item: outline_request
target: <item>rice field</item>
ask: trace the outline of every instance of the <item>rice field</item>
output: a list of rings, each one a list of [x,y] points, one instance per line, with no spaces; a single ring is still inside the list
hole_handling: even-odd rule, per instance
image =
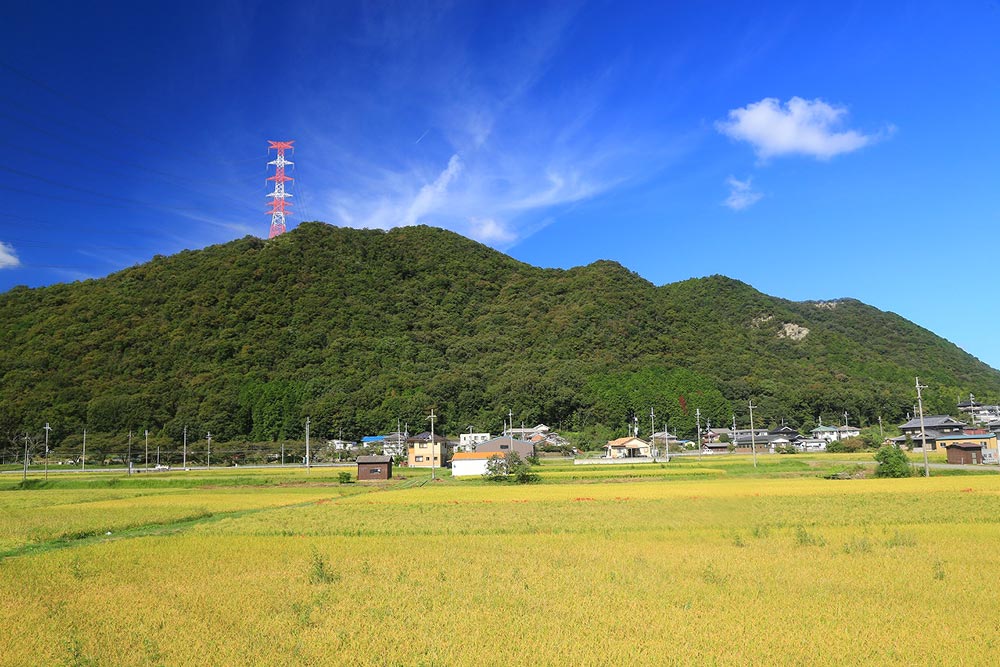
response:
[[[589,664],[995,664],[1000,648],[990,613],[1000,606],[994,573],[1000,570],[1000,475],[828,481],[814,472],[737,474],[743,468],[692,461],[688,478],[673,469],[658,475],[598,478],[551,477],[567,466],[541,466],[548,482],[520,487],[452,479],[429,482],[425,471],[405,471],[411,479],[384,484],[336,484],[334,471],[307,479],[303,471],[251,474],[237,484],[215,471],[182,487],[164,476],[161,488],[58,488],[0,490],[0,623],[5,630],[2,665],[300,664],[431,665]]]

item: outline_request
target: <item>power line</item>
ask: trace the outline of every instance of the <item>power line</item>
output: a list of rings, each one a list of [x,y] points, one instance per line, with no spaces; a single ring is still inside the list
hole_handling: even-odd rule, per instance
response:
[[[170,147],[168,143],[135,130],[113,118],[93,109],[89,109],[81,104],[78,100],[35,78],[3,61],[0,61],[0,67],[28,82],[73,105],[104,120],[145,140],[157,143]]]
[[[131,169],[140,169],[156,176],[171,184],[207,198],[215,198],[220,196],[247,208],[253,208],[246,200],[222,193],[210,193],[190,187],[187,183],[196,181],[189,181],[173,175],[137,164],[104,156],[100,156],[109,161],[121,164]],[[0,139],[0,145],[46,160],[81,167],[92,173],[101,173],[115,177],[131,176],[134,174],[124,170],[103,169],[79,160],[53,155],[34,149],[24,147]]]

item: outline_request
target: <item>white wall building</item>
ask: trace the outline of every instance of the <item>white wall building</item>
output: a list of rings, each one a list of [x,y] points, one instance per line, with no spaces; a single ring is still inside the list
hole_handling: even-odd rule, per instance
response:
[[[505,458],[507,452],[461,452],[454,455],[452,459],[452,477],[473,476],[481,476],[487,473],[487,463],[491,457]]]
[[[459,441],[458,451],[463,452],[473,452],[478,444],[491,440],[491,434],[487,433],[461,433]]]

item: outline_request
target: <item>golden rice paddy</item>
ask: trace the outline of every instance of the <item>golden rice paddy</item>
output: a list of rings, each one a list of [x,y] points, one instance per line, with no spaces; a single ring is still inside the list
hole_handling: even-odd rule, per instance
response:
[[[5,634],[0,664],[148,665],[153,664],[229,665],[338,664],[382,665],[521,664],[996,664],[1000,649],[992,614],[999,608],[1000,476],[911,478],[905,480],[733,477],[713,473],[686,479],[669,474],[638,479],[577,480],[522,486],[444,481],[419,485],[337,485],[330,480],[298,486],[305,473],[288,473],[287,484],[229,487],[0,490],[0,622]]]

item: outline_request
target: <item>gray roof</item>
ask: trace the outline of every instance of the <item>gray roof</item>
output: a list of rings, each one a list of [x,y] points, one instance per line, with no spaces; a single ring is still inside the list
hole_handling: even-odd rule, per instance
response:
[[[408,438],[408,442],[430,442],[431,438],[431,434],[428,430]],[[434,434],[433,438],[435,443],[448,443],[447,439],[439,434]]]
[[[934,427],[947,426],[965,426],[966,424],[955,419],[948,415],[931,415],[923,417],[923,421],[925,429]],[[914,418],[899,427],[903,429],[910,428],[920,428],[921,423],[919,418]]]
[[[950,435],[954,435],[954,433],[948,433],[932,429],[925,428],[924,432],[927,440],[933,440]],[[921,436],[919,432],[908,435],[906,434],[891,439],[890,441],[902,443],[909,437],[914,444],[919,444],[921,440]]]
[[[360,456],[356,459],[358,464],[364,464],[387,463],[391,463],[393,457],[389,456],[371,455],[373,456]]]

